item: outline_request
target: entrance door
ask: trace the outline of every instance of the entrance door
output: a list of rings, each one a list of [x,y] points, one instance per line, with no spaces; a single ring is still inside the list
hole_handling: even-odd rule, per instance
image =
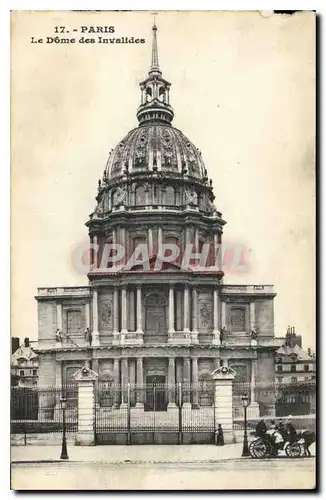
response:
[[[167,402],[165,382],[165,376],[146,376],[146,398],[144,407],[145,411],[167,411]]]

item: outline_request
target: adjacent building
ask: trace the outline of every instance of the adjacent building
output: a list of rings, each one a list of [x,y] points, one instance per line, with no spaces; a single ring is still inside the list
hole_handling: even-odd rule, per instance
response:
[[[14,385],[18,385],[18,387],[32,387],[37,385],[38,377],[38,356],[33,350],[30,345],[29,339],[25,337],[24,344],[20,346],[16,349],[12,355],[11,360],[11,375],[12,381],[15,381]]]
[[[315,389],[316,373],[316,356],[309,348],[307,352],[302,348],[302,336],[295,334],[295,327],[288,327],[284,343],[276,352],[275,365],[275,380],[277,397],[276,414],[300,414],[315,413],[316,401]]]

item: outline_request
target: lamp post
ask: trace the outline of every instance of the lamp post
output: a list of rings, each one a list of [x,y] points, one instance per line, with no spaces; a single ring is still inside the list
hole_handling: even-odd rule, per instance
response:
[[[242,395],[241,399],[244,410],[244,435],[243,444],[242,457],[246,457],[250,456],[248,445],[247,428],[247,408],[249,403],[249,399],[247,394],[246,393]]]
[[[67,451],[66,432],[66,413],[65,415],[67,399],[63,397],[60,400],[62,412],[63,422],[63,426],[62,443],[61,454],[60,459],[69,459],[69,457]]]

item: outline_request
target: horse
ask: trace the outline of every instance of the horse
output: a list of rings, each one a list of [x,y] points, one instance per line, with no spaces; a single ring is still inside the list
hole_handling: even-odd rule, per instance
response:
[[[303,442],[304,456],[306,456],[310,457],[311,455],[309,448],[316,440],[316,432],[312,430],[303,430],[299,435],[299,439],[301,440],[302,438]]]

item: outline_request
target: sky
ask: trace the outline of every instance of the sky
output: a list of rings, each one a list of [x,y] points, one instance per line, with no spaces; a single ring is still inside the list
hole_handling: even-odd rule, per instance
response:
[[[258,12],[159,12],[157,16],[159,61],[164,77],[172,83],[170,101],[175,113],[173,125],[180,129],[201,151],[209,176],[213,181],[216,206],[227,222],[224,231],[224,241],[240,244],[248,250],[250,265],[246,273],[226,273],[224,281],[231,284],[273,284],[277,295],[275,299],[275,335],[283,337],[289,324],[302,336],[304,347],[315,347],[315,21],[313,13],[297,13],[292,16],[265,16]],[[85,223],[94,208],[98,180],[102,175],[110,150],[137,124],[136,111],[140,101],[139,83],[146,75],[150,64],[152,15],[147,12],[16,12],[12,15],[11,114],[11,261],[11,336],[37,338],[37,287],[80,285],[87,284],[87,278],[77,274],[72,265],[72,255],[76,246],[88,238]],[[81,26],[115,26],[115,33],[99,36],[144,38],[146,43],[122,44],[78,43],[81,36],[97,39],[98,35],[81,33]],[[45,43],[47,37],[55,37],[55,26],[65,26],[65,36],[78,39],[75,44]],[[36,40],[43,38],[43,43],[31,43],[31,36]]]

